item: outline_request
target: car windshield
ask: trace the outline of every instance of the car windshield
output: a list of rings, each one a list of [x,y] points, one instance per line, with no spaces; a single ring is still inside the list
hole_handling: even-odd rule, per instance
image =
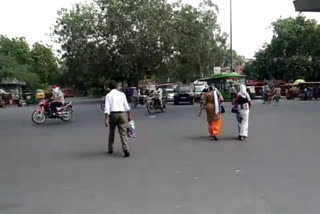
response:
[[[177,91],[180,92],[188,92],[192,91],[190,86],[179,86],[178,88],[177,86]]]
[[[205,87],[203,86],[195,86],[195,92],[202,92]]]

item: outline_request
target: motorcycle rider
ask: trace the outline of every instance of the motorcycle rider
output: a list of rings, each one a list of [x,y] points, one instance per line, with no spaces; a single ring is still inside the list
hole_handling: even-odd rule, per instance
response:
[[[52,101],[51,105],[51,109],[53,113],[53,115],[56,115],[57,111],[58,106],[59,107],[61,107],[63,106],[65,102],[64,95],[63,93],[57,85],[53,85],[52,88],[52,95],[51,97]]]
[[[163,89],[160,87],[158,87],[156,93],[157,96],[160,102],[160,106],[163,107],[163,103],[162,99],[163,95]]]

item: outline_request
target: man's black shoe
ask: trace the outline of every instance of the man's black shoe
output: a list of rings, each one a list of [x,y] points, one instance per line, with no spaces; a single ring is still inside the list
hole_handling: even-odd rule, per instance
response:
[[[129,151],[125,150],[127,151],[124,151],[124,157],[127,158],[131,155],[130,154]]]
[[[108,154],[113,154],[113,150],[111,149],[109,149],[108,152]]]

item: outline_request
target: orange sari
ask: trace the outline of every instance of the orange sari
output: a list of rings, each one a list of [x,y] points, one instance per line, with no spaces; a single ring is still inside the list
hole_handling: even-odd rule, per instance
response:
[[[217,115],[215,115],[215,109],[213,93],[211,92],[209,92],[205,94],[203,98],[203,109],[205,109],[206,110],[208,126],[209,135],[212,136],[217,136],[220,134],[221,120],[221,113],[220,113]],[[220,100],[223,100],[223,98],[221,94],[219,92],[219,96],[218,94]]]

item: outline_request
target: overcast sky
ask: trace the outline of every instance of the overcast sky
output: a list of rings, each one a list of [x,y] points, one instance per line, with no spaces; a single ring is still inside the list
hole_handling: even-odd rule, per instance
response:
[[[264,43],[269,42],[273,32],[268,28],[272,22],[281,16],[285,18],[291,16],[296,16],[299,14],[294,11],[293,0],[233,0],[233,6],[234,10],[233,17],[234,32],[233,37],[233,41],[234,49],[240,54],[248,58],[252,57],[256,51],[260,49]],[[53,25],[57,16],[57,10],[63,7],[70,8],[72,4],[79,2],[81,0],[0,0],[0,34],[6,35],[10,37],[17,37],[24,36],[27,40],[31,44],[37,41],[41,41],[48,44],[52,44],[48,34],[52,32],[50,29]],[[229,33],[229,0],[212,0],[218,5],[220,10],[219,19],[223,31]],[[320,22],[320,13],[304,13],[309,18],[313,18]],[[183,0],[183,2],[197,6],[200,0]]]

